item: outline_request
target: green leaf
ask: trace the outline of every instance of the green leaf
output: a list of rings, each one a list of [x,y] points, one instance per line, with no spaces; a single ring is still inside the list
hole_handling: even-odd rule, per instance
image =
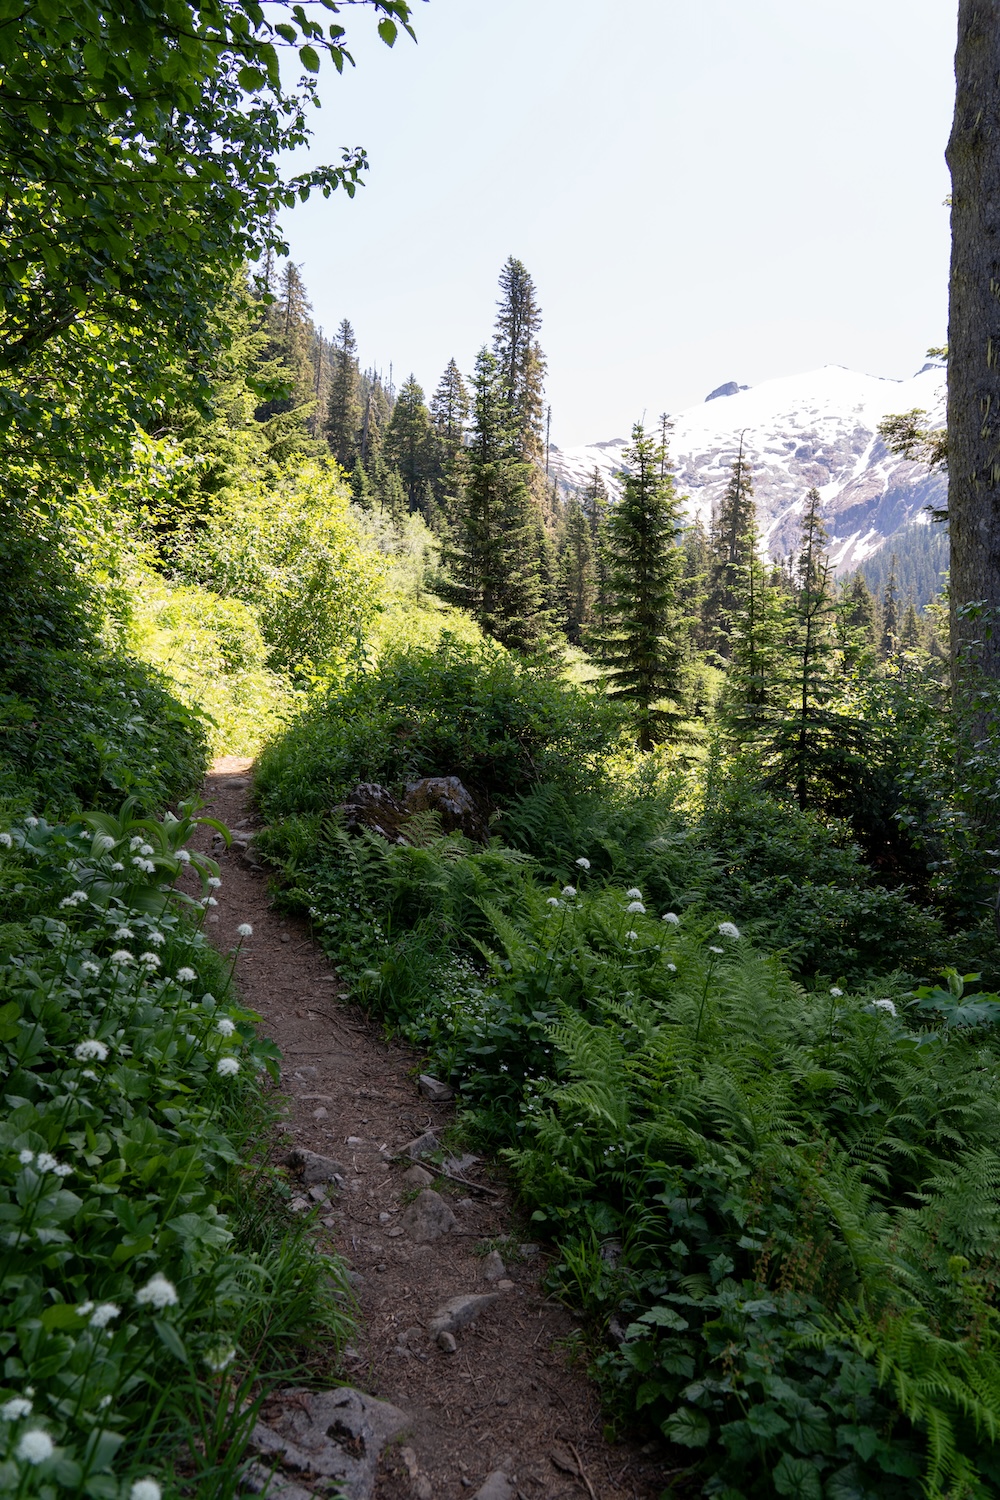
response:
[[[779,1495],[790,1497],[790,1500],[821,1500],[821,1487],[819,1474],[813,1464],[805,1460],[786,1455],[780,1460],[773,1473],[774,1488]]]
[[[246,92],[256,92],[263,86],[266,80],[266,75],[259,69],[249,66],[245,66],[239,69],[237,76],[240,87]]]
[[[672,1414],[661,1424],[664,1435],[672,1442],[685,1447],[698,1448],[707,1446],[711,1435],[711,1425],[707,1416],[702,1412],[690,1407],[682,1407]]]
[[[765,1439],[773,1438],[788,1430],[789,1424],[780,1414],[773,1404],[752,1406],[747,1413],[746,1421],[749,1428],[755,1435]]]
[[[396,24],[390,19],[386,18],[379,22],[378,27],[378,34],[387,46],[392,47],[398,35],[398,30]]]
[[[79,1326],[81,1319],[75,1304],[59,1303],[45,1309],[41,1316],[41,1322],[48,1331],[52,1330]]]
[[[320,68],[320,59],[318,54],[312,46],[306,45],[299,49],[299,57],[304,67],[311,73],[318,73]]]
[[[637,1321],[641,1324],[649,1324],[667,1328],[677,1331],[686,1331],[689,1326],[688,1322],[672,1309],[662,1305],[657,1305],[642,1315]]]
[[[185,1346],[175,1328],[170,1324],[162,1320],[154,1320],[154,1328],[163,1345],[179,1360],[185,1364],[189,1364],[189,1357]]]

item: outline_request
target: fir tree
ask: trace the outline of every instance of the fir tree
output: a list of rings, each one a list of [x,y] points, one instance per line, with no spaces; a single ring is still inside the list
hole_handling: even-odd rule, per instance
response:
[[[541,323],[541,311],[537,304],[534,283],[522,262],[510,256],[500,273],[499,284],[501,290],[493,345],[508,411],[508,424],[517,437],[520,455],[524,461],[540,467],[543,461],[544,444],[543,431],[545,359],[537,338]]]
[[[435,499],[442,513],[441,522],[446,524],[453,508],[454,498],[464,483],[464,445],[470,409],[469,391],[453,357],[445,370],[431,399],[430,410],[433,434],[431,476]]]
[[[335,457],[345,470],[351,471],[358,452],[362,416],[356,339],[350,322],[344,318],[333,343],[329,395],[326,420],[326,434]]]
[[[609,677],[609,693],[634,704],[640,749],[647,752],[677,724],[681,696],[681,664],[684,656],[679,595],[682,554],[676,542],[681,531],[680,506],[663,447],[638,424],[633,430],[622,494],[607,518],[606,532],[609,561],[609,625],[599,655]]]
[[[510,648],[528,651],[537,649],[546,631],[539,571],[538,538],[539,516],[529,488],[529,469],[521,457],[518,433],[511,428],[506,387],[495,356],[484,348],[477,358],[473,382],[472,435],[467,454],[467,472],[462,492],[457,498],[455,522],[445,556],[453,583],[444,592],[468,609],[486,632]]]
[[[747,565],[754,543],[755,511],[751,468],[744,455],[742,436],[739,451],[732,465],[729,483],[715,514],[709,541],[710,563],[707,593],[703,614],[706,635],[710,645],[724,660],[729,658],[732,617],[737,604],[739,579],[746,576]]]
[[[288,260],[279,272],[277,298],[268,306],[265,316],[267,341],[260,378],[262,384],[276,388],[276,393],[256,408],[257,421],[266,422],[273,416],[311,405],[314,398],[313,352],[320,341],[310,318],[311,309],[299,266]]]
[[[681,541],[683,561],[680,589],[686,613],[691,623],[690,643],[693,649],[707,653],[713,637],[706,619],[705,610],[707,595],[706,584],[710,569],[709,539],[701,519],[697,517],[684,530]]]
[[[360,381],[360,395],[362,415],[359,443],[359,452],[362,463],[370,470],[378,457],[382,453],[391,419],[392,409],[388,394],[377,371],[366,371]]]
[[[594,562],[594,547],[590,524],[579,500],[573,496],[566,505],[561,528],[558,551],[559,568],[560,615],[568,640],[575,645],[582,645],[593,622],[596,593],[596,576]]]
[[[880,650],[880,655],[884,661],[896,660],[900,647],[900,628],[898,594],[896,575],[896,557],[893,553],[882,599]]]
[[[919,652],[925,649],[924,640],[924,634],[914,600],[911,597],[908,601],[900,633],[900,647],[902,652],[911,654]]]
[[[845,584],[837,610],[837,630],[845,674],[853,673],[874,652],[876,644],[876,605],[863,574],[857,571]]]
[[[403,385],[395,402],[386,438],[386,456],[399,470],[406,492],[410,513],[418,509],[432,466],[430,415],[424,401],[423,390],[412,373]]]

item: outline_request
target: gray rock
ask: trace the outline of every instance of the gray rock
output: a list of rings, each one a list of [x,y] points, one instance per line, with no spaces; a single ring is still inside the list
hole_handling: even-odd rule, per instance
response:
[[[443,1330],[437,1334],[436,1343],[441,1350],[446,1353],[455,1353],[457,1350],[457,1342],[453,1334],[447,1330]]]
[[[368,1500],[373,1495],[378,1458],[384,1444],[407,1426],[410,1419],[398,1408],[343,1386],[332,1391],[312,1392],[297,1388],[277,1392],[269,1404],[281,1403],[279,1415],[268,1423],[258,1422],[251,1435],[250,1446],[269,1467],[285,1472],[276,1475],[268,1494],[281,1495],[283,1500],[299,1500],[299,1495],[275,1487],[277,1481],[288,1485],[287,1471],[335,1481],[345,1500]]]
[[[451,1299],[437,1310],[428,1324],[428,1330],[431,1336],[435,1338],[442,1332],[454,1333],[467,1326],[476,1319],[481,1312],[498,1300],[497,1293],[486,1294],[465,1294]]]
[[[457,1221],[451,1209],[442,1197],[432,1189],[424,1189],[406,1210],[402,1219],[402,1227],[418,1244],[434,1241],[457,1228]]]
[[[421,1074],[418,1079],[418,1086],[421,1093],[428,1099],[434,1102],[445,1102],[451,1100],[454,1096],[454,1091],[449,1085],[427,1074]]]
[[[434,1182],[433,1174],[419,1165],[415,1164],[402,1174],[402,1181],[412,1187],[428,1187]]]
[[[443,832],[460,831],[471,839],[486,843],[489,837],[488,824],[472,796],[456,776],[424,778],[407,784],[403,806],[410,813],[431,809],[440,814]]]
[[[261,1463],[252,1463],[244,1471],[241,1482],[244,1492],[253,1495],[267,1494],[268,1500],[316,1500],[312,1492],[286,1479],[278,1472],[274,1472]]]
[[[404,1330],[401,1330],[397,1336],[397,1344],[401,1347],[407,1349],[417,1349],[425,1346],[427,1342],[427,1336],[423,1328],[416,1324]]]
[[[347,1170],[339,1161],[302,1148],[294,1148],[286,1159],[286,1164],[300,1172],[303,1183],[307,1187],[333,1182],[339,1177],[343,1179],[346,1175]]]
[[[496,1470],[491,1473],[476,1493],[471,1500],[512,1500],[516,1493],[515,1487],[502,1470]]]
[[[428,1130],[410,1142],[402,1148],[403,1153],[413,1159],[417,1159],[428,1155],[440,1148],[435,1132]]]
[[[506,1275],[506,1267],[498,1251],[492,1250],[483,1260],[483,1277],[488,1281],[495,1282]]]

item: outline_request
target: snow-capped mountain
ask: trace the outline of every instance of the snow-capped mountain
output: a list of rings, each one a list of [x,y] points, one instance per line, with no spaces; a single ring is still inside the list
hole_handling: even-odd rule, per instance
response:
[[[839,572],[858,565],[905,525],[930,521],[924,506],[944,504],[946,482],[943,476],[889,454],[876,429],[885,416],[918,408],[926,410],[930,428],[945,425],[945,371],[930,365],[908,380],[896,381],[854,372],[839,366],[828,366],[802,375],[771,380],[749,389],[728,381],[699,405],[675,414],[669,447],[680,492],[689,497],[689,509],[708,525],[713,508],[724,491],[741,439],[752,467],[763,546],[774,555],[785,555],[796,546],[806,491],[814,485],[822,495],[824,519],[831,537],[831,557]],[[583,488],[596,467],[613,493],[629,442],[623,438],[550,452],[550,470],[565,488]]]

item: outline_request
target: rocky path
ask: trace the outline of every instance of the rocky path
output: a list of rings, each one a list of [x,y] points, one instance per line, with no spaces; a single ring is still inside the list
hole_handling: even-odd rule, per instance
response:
[[[399,1409],[395,1416],[377,1404],[356,1419],[383,1427],[384,1446],[375,1476],[359,1472],[346,1487],[351,1500],[443,1500],[463,1496],[502,1500],[588,1496],[592,1500],[653,1500],[669,1477],[651,1452],[605,1443],[597,1394],[572,1356],[577,1324],[540,1289],[546,1251],[532,1244],[501,1180],[492,1178],[488,1162],[451,1161],[454,1182],[418,1165],[421,1136],[430,1147],[450,1122],[453,1107],[418,1086],[416,1061],[341,995],[342,987],[303,923],[283,919],[269,907],[265,878],[252,855],[249,762],[229,759],[216,762],[205,789],[206,811],[234,831],[234,846],[221,854],[207,829],[194,842],[219,859],[223,881],[207,930],[223,951],[236,945],[238,924],[252,923],[253,934],[241,947],[235,973],[242,993],[283,1053],[282,1082],[291,1147],[298,1154],[299,1210],[321,1203],[319,1230],[349,1266],[359,1305],[357,1335],[332,1377]],[[317,1405],[322,1398],[299,1396],[288,1411],[267,1409],[268,1440],[283,1465],[267,1493],[276,1500],[327,1493],[317,1452],[324,1432],[356,1430]]]

